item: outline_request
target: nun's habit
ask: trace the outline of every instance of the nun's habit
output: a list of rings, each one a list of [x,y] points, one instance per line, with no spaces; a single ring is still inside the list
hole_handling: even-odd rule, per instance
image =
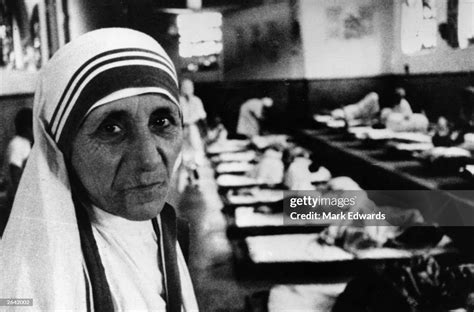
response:
[[[157,311],[197,311],[197,306],[189,274],[176,237],[176,216],[172,207],[166,204],[159,216],[151,221],[131,221],[108,213],[96,207],[92,207],[92,213],[87,213],[74,191],[75,186],[68,172],[64,158],[82,122],[89,112],[112,101],[143,94],[160,94],[179,106],[177,78],[173,64],[160,45],[147,35],[129,29],[109,28],[87,33],[58,51],[42,71],[34,98],[34,130],[35,142],[18,190],[9,222],[0,245],[0,298],[33,298],[32,310],[53,311],[110,311],[114,310]],[[18,307],[23,311],[28,311],[28,307]]]

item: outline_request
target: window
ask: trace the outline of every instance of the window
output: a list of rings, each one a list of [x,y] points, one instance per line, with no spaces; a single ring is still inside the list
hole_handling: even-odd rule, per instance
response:
[[[437,32],[436,7],[436,0],[405,0],[402,4],[402,26],[401,43],[402,51],[407,54],[412,54],[424,50],[433,48],[436,46]]]
[[[201,13],[194,13],[182,14],[177,17],[177,25],[179,37],[179,55],[186,60],[188,70],[193,71],[200,69],[212,68],[216,66],[218,61],[218,57],[221,52],[223,47],[222,40],[222,32],[221,28],[222,22],[222,14],[215,12],[203,12]]]
[[[458,15],[458,31],[457,31],[459,47],[464,49],[470,45],[474,45],[474,0],[459,0]]]

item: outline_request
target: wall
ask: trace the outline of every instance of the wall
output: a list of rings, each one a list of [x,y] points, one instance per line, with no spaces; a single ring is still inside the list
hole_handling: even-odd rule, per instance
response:
[[[394,48],[392,54],[392,71],[396,76],[396,84],[402,86],[406,89],[411,103],[421,110],[425,110],[429,118],[433,120],[442,114],[452,120],[460,118],[461,107],[467,104],[468,100],[463,90],[469,86],[474,86],[474,45],[464,49],[452,48],[443,40],[438,31],[437,36],[437,44],[435,48],[410,55],[404,54],[401,49],[401,9],[401,3],[394,7]],[[447,19],[447,0],[436,0],[437,24],[445,23]],[[403,75],[406,65],[408,65],[409,74]]]
[[[403,54],[400,43],[401,41],[401,4],[399,2],[394,8],[394,20],[393,24],[394,30],[394,46],[392,54],[392,63],[391,68],[392,72],[398,74],[403,73],[405,64],[409,65],[410,73],[415,74],[439,73],[452,72],[463,72],[474,71],[474,46],[472,45],[465,49],[453,49],[443,40],[438,31],[437,40],[437,46],[433,50],[429,50],[410,55]],[[447,18],[447,0],[436,0],[437,24],[446,22]]]
[[[303,77],[303,57],[301,49],[301,40],[296,12],[297,8],[288,1],[241,10],[235,12],[224,14],[223,24],[224,62],[224,80],[255,80],[282,79],[297,79]]]
[[[390,73],[390,55],[393,39],[392,22],[393,0],[388,0],[300,0],[300,17],[305,65],[305,79],[316,79],[348,78],[374,76]]]
[[[79,1],[73,0],[66,0],[66,8],[68,17],[69,31],[71,40],[86,32],[99,28],[108,27],[116,27],[125,26],[127,21],[125,1],[107,0],[83,0]]]
[[[379,96],[379,103],[384,106],[388,105],[393,88],[394,77],[389,74],[384,76],[351,78],[329,79],[315,79],[308,82],[308,96],[310,105],[309,110],[310,116],[318,112],[335,109],[342,105],[346,105],[357,102],[370,92],[377,92]]]
[[[295,94],[299,97],[303,97],[306,92],[302,89],[304,82],[300,81],[266,80],[255,80],[253,81],[237,81],[217,83],[215,82],[210,83],[202,82],[196,83],[195,93],[202,99],[208,116],[208,120],[212,120],[215,116],[219,116],[231,135],[234,134],[240,107],[241,104],[250,98],[259,98],[268,96],[274,99],[274,107],[272,111],[270,127],[277,129],[285,129],[292,126],[298,115],[302,115],[300,109],[305,106],[294,100]]]

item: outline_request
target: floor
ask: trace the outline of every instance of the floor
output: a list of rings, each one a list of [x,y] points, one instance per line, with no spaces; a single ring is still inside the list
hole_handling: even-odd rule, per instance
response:
[[[178,213],[189,221],[191,229],[190,236],[190,246],[189,267],[201,311],[208,312],[231,312],[244,311],[245,297],[259,290],[268,289],[268,282],[263,281],[247,280],[237,277],[234,271],[231,247],[225,233],[226,225],[224,217],[221,212],[222,204],[218,196],[215,181],[213,177],[214,173],[208,164],[199,168],[200,179],[198,188],[187,187],[180,195],[176,195]]]

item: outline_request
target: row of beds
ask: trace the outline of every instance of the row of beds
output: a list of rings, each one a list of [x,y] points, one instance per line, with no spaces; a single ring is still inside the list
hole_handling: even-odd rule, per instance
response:
[[[379,276],[373,272],[384,272],[387,266],[410,266],[415,261],[423,263],[423,270],[434,271],[426,268],[427,263],[434,260],[444,265],[450,265],[466,262],[461,253],[454,247],[450,238],[435,227],[426,227],[423,231],[432,235],[430,244],[396,246],[376,246],[358,249],[341,244],[331,243],[321,238],[328,233],[329,224],[306,224],[292,225],[284,222],[282,204],[285,189],[284,185],[265,185],[249,175],[265,149],[272,144],[296,146],[294,138],[288,135],[269,135],[246,140],[230,140],[216,143],[207,147],[207,152],[213,166],[219,193],[223,203],[222,211],[227,221],[227,235],[233,250],[236,276],[242,279],[265,281],[265,288],[247,296],[245,304],[246,311],[357,311],[354,305],[347,303],[360,295],[355,296],[347,295],[352,289],[351,282],[357,282],[356,277]],[[330,182],[331,176],[322,177],[315,174],[313,182],[316,190],[323,189]],[[345,298],[346,305],[337,302],[338,298]],[[416,231],[408,235],[415,236],[421,233]],[[363,312],[365,303],[360,303]]]
[[[369,125],[347,126],[347,123],[341,120],[335,120],[329,115],[314,115],[314,128],[301,130],[305,135],[323,137],[328,135],[337,141],[344,142],[349,148],[353,147],[365,149],[365,154],[378,153],[375,158],[382,156],[381,160],[401,162],[411,160],[411,165],[418,163],[422,171],[414,174],[427,177],[427,173],[449,176],[457,176],[449,183],[440,183],[452,185],[428,185],[427,189],[472,189],[472,176],[474,172],[473,145],[470,140],[456,146],[434,146],[432,133],[408,131],[395,131],[385,128],[374,128]],[[417,189],[425,187],[423,185],[416,185]],[[473,134],[469,133],[465,136],[471,138]]]

